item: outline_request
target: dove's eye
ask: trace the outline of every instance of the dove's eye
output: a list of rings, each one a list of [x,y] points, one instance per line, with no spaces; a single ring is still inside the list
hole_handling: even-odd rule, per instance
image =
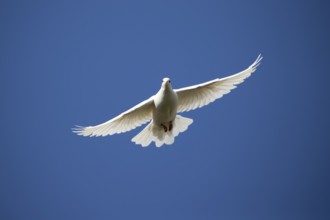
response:
[[[171,84],[171,80],[169,80],[170,85]]]

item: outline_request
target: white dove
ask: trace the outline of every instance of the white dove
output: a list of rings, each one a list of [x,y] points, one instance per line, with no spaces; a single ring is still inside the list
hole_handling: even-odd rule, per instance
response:
[[[160,89],[157,94],[142,102],[127,111],[112,119],[104,123],[94,126],[82,127],[78,126],[72,130],[79,135],[86,136],[103,136],[126,132],[144,124],[149,121],[151,122],[138,134],[131,141],[144,147],[149,146],[151,142],[155,142],[156,146],[160,147],[164,144],[170,145],[174,143],[174,139],[179,133],[184,132],[194,120],[176,114],[179,112],[184,112],[196,109],[206,105],[220,98],[235,88],[254,72],[262,59],[260,54],[255,62],[246,69],[236,74],[224,78],[212,80],[204,83],[179,89],[172,89],[170,78],[164,78]]]

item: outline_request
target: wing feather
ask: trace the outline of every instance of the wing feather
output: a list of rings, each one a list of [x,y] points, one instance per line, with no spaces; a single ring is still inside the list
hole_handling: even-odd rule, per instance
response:
[[[152,112],[154,107],[153,96],[148,99],[142,102],[123,113],[112,119],[104,123],[94,126],[83,127],[79,126],[73,128],[73,132],[83,136],[101,136],[112,135],[117,133],[121,133],[129,131],[149,121],[152,117]]]
[[[213,80],[200,84],[179,89],[175,90],[178,96],[179,102],[178,108],[178,112],[183,112],[193,110],[204,106],[220,98],[224,95],[229,93],[229,92],[237,87],[237,85],[241,83],[253,73],[260,64],[263,56],[259,55],[255,62],[246,69],[238,73],[224,78],[220,78]]]

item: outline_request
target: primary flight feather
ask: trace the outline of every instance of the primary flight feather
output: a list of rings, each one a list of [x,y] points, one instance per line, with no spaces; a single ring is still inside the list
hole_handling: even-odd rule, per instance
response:
[[[79,135],[86,136],[105,136],[129,131],[150,121],[150,123],[138,134],[132,140],[132,141],[145,147],[154,141],[158,148],[164,144],[170,145],[174,142],[174,138],[180,133],[186,130],[193,120],[176,114],[179,112],[184,112],[205,106],[228,93],[252,74],[256,69],[262,59],[260,54],[255,62],[246,69],[236,74],[223,78],[213,80],[200,84],[179,89],[172,89],[170,78],[164,78],[160,89],[157,94],[142,102],[112,119],[104,123],[94,126],[82,127],[78,126],[72,130]]]

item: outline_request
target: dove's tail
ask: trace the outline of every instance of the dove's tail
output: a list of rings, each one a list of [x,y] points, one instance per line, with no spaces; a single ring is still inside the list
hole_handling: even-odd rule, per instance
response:
[[[151,144],[150,143],[154,141],[157,147],[161,147],[163,144],[170,145],[174,143],[175,138],[179,133],[183,132],[188,129],[189,125],[194,121],[192,119],[184,117],[177,115],[174,121],[173,122],[173,129],[170,131],[165,132],[163,128],[154,124],[152,120],[139,134],[138,134],[131,140],[137,144],[143,145],[142,146],[142,147],[146,147]]]

